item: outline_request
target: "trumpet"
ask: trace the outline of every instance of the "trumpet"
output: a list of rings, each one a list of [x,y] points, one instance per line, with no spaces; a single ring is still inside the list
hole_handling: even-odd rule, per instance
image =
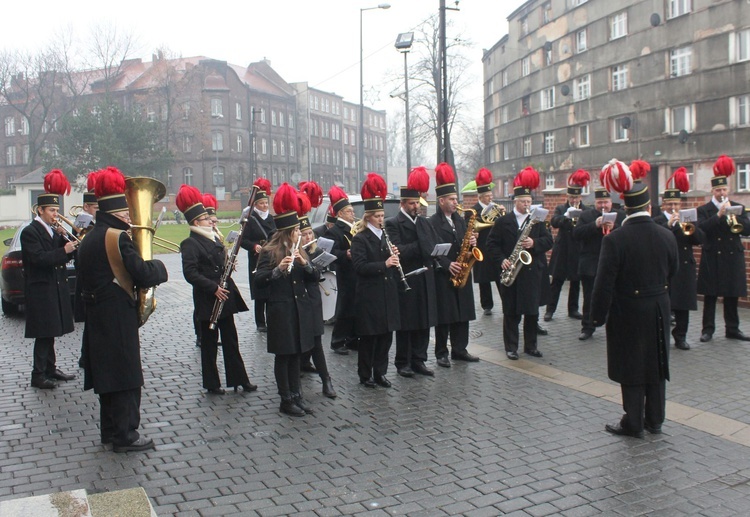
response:
[[[400,263],[397,266],[398,271],[400,276],[399,280],[401,284],[403,291],[408,291],[411,289],[407,281],[402,267]],[[381,229],[382,229],[386,244],[391,255],[395,255],[393,246],[386,231],[385,226],[381,224]]]
[[[743,223],[738,222],[735,214],[727,214],[726,219],[727,223],[730,228],[731,233],[736,234],[740,234],[744,229]],[[726,197],[722,196],[721,200],[722,204],[728,202]]]
[[[292,261],[289,265],[286,271],[287,275],[291,273],[294,265],[295,254],[298,250],[300,246],[301,236],[300,234],[295,244],[291,247],[290,254],[291,259],[292,257]]]
[[[680,225],[683,233],[687,236],[693,235],[695,232],[696,228],[694,224],[690,222],[679,222]],[[677,214],[677,210],[673,210],[671,215],[673,215]]]

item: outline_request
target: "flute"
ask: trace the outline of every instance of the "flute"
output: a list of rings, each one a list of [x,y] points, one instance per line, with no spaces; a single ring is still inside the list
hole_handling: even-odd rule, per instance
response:
[[[397,267],[400,277],[399,282],[400,280],[402,288],[405,292],[411,289],[408,283],[404,274],[402,266],[398,263]],[[385,240],[391,255],[395,255],[393,246],[386,231],[385,226],[381,224],[381,229],[382,229]]]
[[[301,234],[297,240],[295,244],[292,247],[290,251],[290,256],[292,257],[292,261],[289,265],[288,269],[287,270],[287,274],[291,273],[293,268],[295,257],[295,253],[299,248],[301,238]]]

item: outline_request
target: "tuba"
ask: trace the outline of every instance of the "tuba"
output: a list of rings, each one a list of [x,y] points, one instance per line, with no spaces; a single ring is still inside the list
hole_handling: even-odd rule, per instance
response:
[[[152,206],[166,195],[166,188],[164,184],[153,178],[145,177],[131,177],[126,179],[126,188],[125,195],[127,200],[131,222],[132,240],[142,260],[151,260],[153,256],[154,235],[155,231],[152,225]],[[139,325],[143,325],[156,308],[155,287],[149,288],[137,288],[137,302]]]
[[[486,206],[482,211],[479,217],[480,220],[476,222],[475,228],[478,232],[488,228],[492,228],[497,218],[505,215],[506,211],[505,206],[497,204],[493,202]]]

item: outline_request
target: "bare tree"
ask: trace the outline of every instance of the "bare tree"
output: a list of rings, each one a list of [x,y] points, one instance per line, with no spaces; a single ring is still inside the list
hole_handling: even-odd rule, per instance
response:
[[[139,44],[134,32],[121,29],[113,22],[104,22],[92,27],[88,44],[87,67],[99,71],[101,75],[96,82],[97,86],[109,94],[114,82],[119,76],[130,57],[139,51]]]
[[[461,180],[461,184],[473,180],[478,170],[486,165],[484,130],[482,125],[465,126],[461,125],[460,132],[462,136],[462,143],[456,146],[456,171],[460,171]]]

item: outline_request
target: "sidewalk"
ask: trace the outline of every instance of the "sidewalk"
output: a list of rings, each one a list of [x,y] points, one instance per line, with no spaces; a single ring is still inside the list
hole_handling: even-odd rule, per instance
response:
[[[750,435],[743,432],[749,424],[750,345],[725,339],[719,330],[711,343],[698,343],[700,313],[691,313],[690,351],[671,350],[672,381],[667,386],[668,411],[663,433],[640,440],[615,437],[604,432],[604,425],[620,418],[619,387],[607,379],[603,328],[589,341],[579,342],[580,322],[559,311],[547,326],[551,335],[540,337],[541,359],[505,360],[501,336],[502,318],[498,293],[493,316],[478,315],[471,327],[471,349],[485,360],[472,364],[455,362],[451,369],[437,368],[431,356],[428,366],[436,370],[435,378],[400,378],[390,368],[391,389],[366,389],[358,384],[355,356],[327,355],[338,399],[323,398],[318,377],[306,373],[302,383],[316,415],[294,420],[279,413],[273,373],[273,356],[265,350],[265,336],[256,333],[251,311],[237,317],[241,348],[252,382],[260,385],[257,393],[208,396],[201,388],[199,349],[194,346],[191,290],[182,277],[178,255],[165,255],[171,281],[156,289],[158,309],[140,332],[146,381],[142,405],[142,431],[156,441],[156,451],[116,455],[99,444],[97,400],[92,392],[83,392],[81,377],[50,392],[29,389],[31,341],[23,338],[23,318],[0,318],[0,364],[4,372],[0,397],[0,500],[82,488],[91,493],[143,486],[158,515],[397,515],[422,516],[569,515],[738,515],[750,511]],[[78,325],[75,332],[57,340],[58,363],[65,371],[75,371],[83,326]],[[249,304],[247,266],[243,256],[235,278]],[[750,333],[750,311],[741,309],[742,329]]]

